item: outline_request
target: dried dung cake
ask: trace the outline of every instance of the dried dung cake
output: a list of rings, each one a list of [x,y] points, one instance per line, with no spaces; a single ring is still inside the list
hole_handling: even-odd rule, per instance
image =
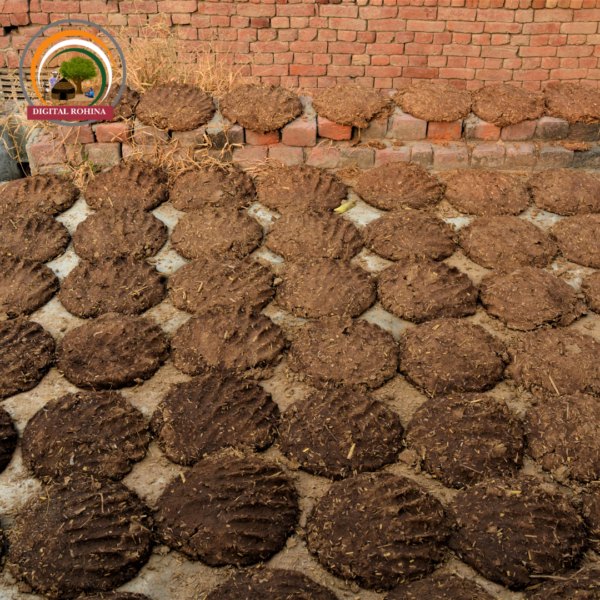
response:
[[[600,489],[596,484],[587,490],[583,496],[583,500],[581,510],[585,523],[587,529],[589,546],[597,553],[600,552]]]
[[[65,226],[50,215],[33,212],[25,215],[15,215],[0,217],[0,252],[43,263],[48,262],[65,252],[70,240],[70,235]]]
[[[478,293],[467,275],[444,263],[422,258],[402,261],[392,264],[379,275],[377,285],[378,298],[384,308],[400,318],[418,323],[443,317],[464,317],[475,313]]]
[[[493,600],[493,597],[477,584],[454,573],[439,571],[418,581],[402,584],[396,588],[386,596],[384,600]]]
[[[129,210],[152,210],[167,200],[169,195],[167,174],[163,171],[144,162],[136,161],[129,161],[120,163],[109,170],[101,173],[91,180],[85,191],[85,198],[88,205],[95,210],[117,207],[122,206]]]
[[[600,100],[597,87],[584,83],[562,82],[549,84],[544,90],[547,115],[566,120],[570,123],[600,123]]]
[[[546,323],[552,323],[556,325],[566,327],[587,312],[584,303],[573,287],[547,271],[532,267],[523,267],[510,273],[494,272],[483,278],[480,287],[480,299],[488,313],[498,318],[510,328],[526,331],[534,329]]]
[[[86,596],[83,600],[152,600],[151,598],[143,594],[140,594],[128,592],[105,592],[107,593],[96,594],[92,596]]]
[[[487,394],[468,393],[430,399],[417,410],[407,428],[406,445],[416,451],[423,467],[427,472],[448,487],[462,488],[492,477],[513,476],[522,465],[524,448],[523,425],[502,399],[498,400]]]
[[[431,175],[423,168],[418,165],[410,163],[388,163],[365,172],[359,178],[354,191],[367,203],[381,210],[390,211],[395,211],[408,208],[430,210],[435,208],[443,196],[443,189],[435,176]]]
[[[344,260],[322,259],[312,259],[286,264],[280,274],[283,281],[278,285],[275,299],[280,307],[299,317],[315,319],[333,315],[357,317],[370,307],[376,301],[376,281],[370,274],[359,266]]]
[[[442,505],[411,479],[386,473],[361,475],[333,484],[327,493],[318,500],[307,525],[307,541],[309,550],[316,555],[320,563],[342,579],[355,580],[363,587],[380,591],[392,588],[407,579],[417,578],[433,570],[434,566],[443,559],[446,552],[445,542],[450,532]]]
[[[231,169],[224,170],[213,168],[186,171],[176,179],[170,192],[169,198],[174,207],[181,211],[200,210],[211,207],[234,210],[238,210],[248,206],[254,201],[256,194],[254,183],[248,174],[231,166]]]
[[[170,461],[183,465],[192,465],[208,455],[228,447],[262,450],[273,443],[280,418],[279,409],[268,394],[256,383],[217,371],[205,374],[183,383],[173,386],[153,414],[151,426],[160,447]]]
[[[412,384],[421,389],[430,396],[443,395],[455,392],[480,392],[491,388],[497,384],[502,378],[507,357],[504,344],[478,325],[459,319],[437,319],[404,331],[400,341],[400,370]]]
[[[484,216],[517,215],[526,209],[530,201],[529,193],[526,186],[515,174],[473,169],[453,171],[444,176],[444,181],[446,185],[445,198],[454,208],[463,213]]]
[[[152,214],[139,210],[130,210],[124,207],[117,207],[102,210],[90,216],[79,224],[73,236],[74,251],[82,258],[89,261],[118,256],[130,256],[138,258],[145,258],[153,256],[163,247],[168,238],[167,226]]]
[[[344,84],[323,89],[313,101],[312,106],[318,115],[338,124],[362,128],[366,128],[371,120],[388,117],[392,109],[391,102],[375,89],[349,84]]]
[[[583,280],[581,289],[585,296],[585,299],[589,308],[593,311],[600,314],[600,272],[594,272]]]
[[[524,88],[506,84],[497,85],[487,85],[477,90],[472,92],[472,109],[474,114],[484,121],[491,123],[499,127],[505,127],[525,121],[538,119],[545,113],[545,100],[542,92],[531,91]]]
[[[172,83],[164,85],[159,85],[151,88],[142,95],[136,109],[136,116],[143,124],[165,130],[176,131],[190,131],[198,128],[209,122],[215,113],[215,106],[211,96],[203,90],[191,85],[186,85]]]
[[[347,187],[332,174],[322,169],[305,165],[279,167],[269,172],[259,184],[257,190],[259,202],[271,209],[283,213],[303,213],[307,211],[324,212],[332,211],[343,203],[347,195]]]
[[[547,211],[566,216],[600,213],[600,180],[592,175],[581,170],[565,169],[548,169],[532,176],[528,183],[532,198],[538,207]]]
[[[268,268],[261,265],[251,257],[241,260],[234,258],[202,257],[181,267],[168,279],[169,299],[179,309],[194,313],[220,306],[225,307],[243,307],[253,311],[259,311],[271,301],[275,293],[273,282],[274,276]]]
[[[370,222],[366,227],[363,233],[365,246],[381,256],[390,260],[400,261],[421,257],[437,260],[442,260],[452,255],[455,250],[454,232],[452,226],[444,222],[435,215],[412,210],[404,210],[380,217]]]
[[[180,219],[172,232],[171,241],[175,250],[184,257],[190,259],[195,259],[208,255],[242,258],[258,247],[262,239],[263,233],[262,227],[258,221],[243,211],[232,211],[219,208],[207,208],[201,211],[190,212]]]
[[[540,585],[535,585],[531,591],[526,596],[527,600],[597,600],[600,596],[600,572],[596,566],[592,566],[572,572],[564,574],[559,579],[552,578],[545,581]]]
[[[223,115],[233,123],[238,123],[243,127],[254,132],[266,133],[277,130],[293,120],[303,112],[302,104],[297,94],[286,88],[269,85],[251,84],[242,84],[237,86],[230,92],[224,95],[220,100],[220,108]]]
[[[552,575],[574,565],[585,546],[585,534],[582,520],[569,501],[560,491],[532,477],[521,476],[517,478],[487,480],[459,493],[453,501],[452,508],[458,526],[450,539],[449,545],[468,564],[488,579],[514,589],[521,589],[539,582],[533,575]]]
[[[229,310],[217,307],[206,311],[190,319],[177,330],[171,341],[173,363],[181,371],[190,375],[196,375],[212,369],[240,372],[257,367],[268,367],[278,362],[285,345],[282,330],[267,317],[259,313],[254,315],[248,311],[235,309]]]
[[[385,465],[396,461],[398,455],[402,450],[403,427],[398,416],[384,405],[367,394],[344,388],[314,392],[309,397],[295,403],[287,410],[279,427],[279,448],[293,464],[312,474],[337,479],[348,477],[362,472],[378,470]]]
[[[54,361],[55,342],[51,335],[39,324],[22,318],[8,321],[0,321],[0,398],[3,399],[18,393],[30,390],[37,386],[47,372]]]
[[[136,384],[150,378],[169,356],[169,344],[162,330],[150,320],[142,317],[130,316],[109,313],[68,332],[57,349],[57,365],[59,369],[70,382],[81,388],[98,390],[119,388]]]
[[[135,111],[140,99],[140,94],[125,85],[123,92],[118,103],[113,110],[113,121],[130,119],[135,116]],[[109,106],[114,104],[120,91],[121,85],[120,83],[116,83],[111,86],[110,90],[102,103]]]
[[[45,481],[83,475],[98,478],[122,479],[132,468],[134,464],[144,458],[151,437],[143,415],[116,392],[79,392],[65,395],[47,402],[29,421],[23,433],[22,448],[24,462],[37,477]]]
[[[266,238],[265,245],[268,249],[288,260],[328,258],[335,259],[350,259],[361,251],[363,244],[362,236],[353,223],[334,213],[319,213],[308,211],[304,213],[288,213],[277,219],[269,230]]]
[[[72,600],[82,595],[111,590],[131,580],[151,556],[152,542],[150,510],[134,493],[122,484],[105,480],[90,481],[85,479],[72,481],[65,485],[52,486],[40,493],[21,510],[11,533],[11,542],[8,557],[8,568],[17,579],[24,581],[37,593],[45,595],[55,600]]]
[[[65,308],[71,313],[82,318],[94,317],[107,313],[138,314],[160,303],[166,294],[164,276],[157,272],[155,268],[146,262],[132,257],[121,256],[92,262],[80,261],[62,282],[59,299]]]
[[[14,452],[17,446],[19,436],[11,417],[7,411],[0,407],[0,473],[5,470],[11,461]]]
[[[398,366],[399,349],[391,334],[375,324],[362,320],[355,320],[345,317],[328,317],[303,325],[297,332],[287,357],[289,367],[295,372],[299,373],[308,383],[320,389],[332,386],[343,386],[359,389],[380,387],[395,374]]]
[[[547,328],[524,334],[508,347],[512,362],[507,368],[506,375],[513,378],[518,385],[537,392],[545,391],[553,395],[583,393],[600,394],[600,342],[588,335],[571,330]]]
[[[480,265],[487,268],[508,271],[522,267],[545,267],[551,262],[558,252],[558,245],[547,236],[544,232],[527,220],[512,216],[494,216],[475,219],[472,223],[460,230],[459,242],[462,249],[471,260]]]
[[[230,450],[207,457],[185,473],[185,477],[176,476],[167,486],[157,502],[157,532],[165,544],[194,560],[199,560],[213,567],[225,565],[250,565],[267,559],[282,549],[297,522],[299,514],[297,493],[292,482],[276,463],[264,460],[252,455],[244,456]]]
[[[434,81],[420,80],[413,80],[413,84],[402,88],[392,99],[403,111],[419,119],[435,122],[449,122],[464,119],[470,115],[472,102],[471,93],[466,90],[460,90],[455,86]]]
[[[595,268],[600,268],[600,214],[569,217],[561,220],[552,229],[552,236],[556,239],[559,248],[565,259],[584,266]]]

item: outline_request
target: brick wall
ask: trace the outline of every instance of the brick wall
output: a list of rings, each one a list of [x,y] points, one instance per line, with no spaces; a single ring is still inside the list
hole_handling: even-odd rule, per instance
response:
[[[471,90],[490,82],[508,82],[537,91],[549,82],[563,80],[584,81],[598,85],[600,48],[600,0],[337,0],[258,0],[247,2],[179,0],[137,0],[133,1],[93,0],[0,0],[0,67],[17,67],[20,52],[30,38],[43,24],[70,17],[87,19],[103,26],[124,27],[127,35],[133,37],[144,35],[144,25],[162,23],[173,28],[182,39],[181,60],[192,61],[210,43],[214,50],[242,67],[244,74],[271,83],[314,90],[350,80],[383,89],[393,89],[417,78],[437,78]]]

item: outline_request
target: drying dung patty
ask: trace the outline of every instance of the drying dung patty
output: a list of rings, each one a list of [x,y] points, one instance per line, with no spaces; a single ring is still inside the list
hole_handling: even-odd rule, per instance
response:
[[[391,102],[376,89],[350,84],[344,84],[323,89],[313,101],[312,106],[318,115],[338,124],[362,128],[366,128],[371,120],[389,116],[391,109]]]
[[[85,198],[88,205],[95,210],[122,206],[130,210],[152,210],[168,199],[168,175],[163,171],[146,163],[138,161],[120,162],[108,171],[98,174],[88,185],[85,191]]]
[[[361,319],[355,320],[344,317],[327,317],[304,325],[297,331],[287,357],[290,368],[305,378],[308,383],[320,389],[330,386],[347,386],[355,389],[369,388],[374,389],[380,387],[395,374],[398,366],[399,349],[391,334],[377,325]]]
[[[280,307],[299,317],[317,319],[322,317],[335,315],[357,317],[372,305],[376,299],[376,282],[370,274],[360,267],[344,260],[322,259],[312,259],[287,264],[281,272],[282,282],[277,288],[276,300]]]
[[[329,212],[341,205],[347,197],[347,187],[332,174],[322,169],[305,165],[285,166],[273,170],[259,183],[257,191],[259,201],[270,209],[283,213],[302,213],[307,211],[322,212]]]
[[[459,319],[437,319],[407,330],[402,335],[400,342],[400,370],[410,382],[431,396],[448,394],[452,392],[480,392],[492,388],[502,379],[506,358],[506,351],[503,343],[478,325]]]
[[[297,493],[292,482],[275,463],[251,455],[245,456],[230,450],[207,457],[185,473],[184,477],[176,476],[166,488],[157,502],[157,531],[165,544],[192,559],[199,560],[213,567],[225,565],[250,565],[267,559],[282,549],[297,521],[299,514]]]
[[[538,207],[547,211],[566,216],[600,213],[600,180],[592,175],[581,170],[565,169],[549,169],[532,176],[528,183],[532,198]]]
[[[495,272],[484,277],[480,285],[480,299],[488,313],[498,318],[510,328],[527,331],[534,329],[546,323],[551,323],[565,327],[587,312],[583,302],[572,286],[547,271],[532,267],[523,267],[509,273]]]
[[[209,122],[215,112],[215,106],[211,97],[203,90],[193,86],[172,83],[165,85],[159,85],[151,88],[142,95],[136,109],[136,116],[145,125],[157,127],[159,129],[175,131],[190,131],[196,129]]]
[[[383,257],[395,261],[411,259],[416,256],[429,258],[435,260],[442,260],[452,255],[455,249],[452,226],[446,223],[434,215],[412,210],[405,210],[386,215],[372,221],[367,225],[364,231],[364,243],[369,249]]]
[[[54,339],[42,326],[34,322],[21,318],[16,320],[6,321],[0,321],[0,398],[4,399],[12,395],[29,390],[37,386],[53,363],[55,346]]]
[[[91,481],[85,479],[73,481],[66,485],[50,487],[40,493],[21,510],[11,533],[11,542],[8,557],[8,567],[17,580],[24,580],[35,592],[57,600],[71,600],[81,595],[111,590],[131,580],[151,556],[152,542],[150,510],[135,494],[122,484],[105,480]]]
[[[384,600],[493,600],[493,597],[477,584],[454,573],[444,572],[446,573],[437,572],[432,575],[420,580],[400,585],[386,596]]]
[[[361,475],[333,484],[327,493],[319,499],[307,525],[307,541],[309,550],[316,555],[320,563],[342,579],[356,580],[363,587],[380,591],[392,588],[402,581],[417,578],[433,570],[435,564],[443,559],[446,551],[445,542],[450,532],[442,505],[411,479],[386,473]]]
[[[161,328],[146,318],[108,313],[73,330],[66,334],[57,350],[57,366],[69,381],[78,387],[97,390],[119,388],[139,383],[150,378],[169,356],[169,344]]]
[[[545,108],[545,102],[543,93],[533,91],[507,84],[499,84],[497,85],[487,85],[472,93],[472,109],[474,114],[484,121],[494,124],[499,127],[505,127],[528,120],[536,120],[544,114]]]
[[[248,174],[232,167],[226,170],[216,169],[206,169],[186,171],[176,179],[170,193],[169,198],[174,207],[181,211],[201,210],[207,207],[217,207],[225,209],[238,210],[243,208],[252,203],[256,195],[254,183]]]
[[[11,417],[7,411],[0,407],[0,473],[5,470],[11,461],[14,452],[17,446],[18,440],[18,434]]]
[[[276,292],[273,283],[274,276],[267,267],[261,265],[251,257],[241,260],[234,258],[202,257],[179,268],[169,279],[168,285],[170,301],[179,309],[194,313],[220,306],[225,307],[243,307],[253,311],[259,311],[270,302]]]
[[[454,208],[463,213],[484,216],[517,215],[526,209],[530,201],[529,193],[526,187],[517,176],[507,173],[474,169],[453,171],[447,174],[443,179],[446,185],[445,198]]]
[[[190,212],[180,219],[172,232],[171,241],[175,250],[184,257],[190,259],[196,259],[207,255],[226,256],[242,258],[258,247],[262,239],[263,229],[259,222],[244,211],[232,211],[219,208],[207,208],[201,211]]]
[[[288,260],[321,258],[344,259],[348,260],[360,252],[363,246],[363,241],[359,232],[353,223],[334,213],[319,213],[308,211],[304,213],[288,213],[277,219],[269,230],[266,238],[265,247]]]
[[[600,123],[600,100],[595,86],[570,82],[562,82],[549,84],[544,90],[546,111],[549,116],[566,120],[570,123]]]
[[[588,276],[583,280],[581,289],[585,296],[585,299],[589,308],[596,313],[600,313],[600,272],[597,271]]]
[[[283,87],[268,85],[242,84],[237,86],[230,92],[224,95],[220,100],[220,108],[223,115],[233,123],[238,123],[243,127],[251,131],[263,133],[278,130],[301,114],[303,109],[299,96],[291,90]]]
[[[506,371],[506,375],[516,381],[517,384],[536,392],[546,391],[553,395],[583,393],[600,394],[600,342],[588,335],[569,330],[547,328],[524,334],[507,347],[512,361]]]
[[[196,375],[210,369],[215,369],[238,372],[254,368],[268,367],[278,362],[285,345],[282,330],[267,317],[261,314],[253,314],[244,310],[227,310],[216,307],[191,318],[176,331],[171,342],[173,362],[178,369],[189,375]]]
[[[561,220],[552,229],[552,235],[556,239],[559,248],[566,260],[585,266],[595,268],[600,268],[600,214],[569,217]]]
[[[166,225],[152,214],[139,210],[130,210],[124,207],[117,207],[102,210],[90,216],[79,224],[73,236],[74,251],[82,258],[89,261],[118,256],[130,256],[138,258],[145,258],[153,256],[163,247],[169,237]]]
[[[451,506],[458,526],[450,539],[449,545],[461,558],[485,577],[513,589],[520,589],[539,582],[533,575],[551,575],[573,565],[585,546],[585,534],[582,520],[566,497],[556,489],[532,477],[521,476],[517,478],[487,480],[457,494]]]
[[[69,312],[81,318],[95,317],[107,313],[138,314],[160,303],[165,295],[164,276],[158,273],[154,267],[144,261],[130,257],[121,256],[92,262],[80,261],[62,282],[59,299]]]
[[[558,246],[544,232],[527,220],[512,216],[494,216],[475,219],[472,223],[460,230],[459,244],[470,259],[483,267],[508,271],[522,267],[545,267],[551,262],[558,252]]]
[[[589,488],[583,496],[583,500],[581,510],[587,530],[588,538],[588,542],[590,546],[596,553],[600,552],[600,488],[594,486]]]
[[[174,385],[154,412],[151,423],[152,429],[162,450],[171,461],[183,465],[192,465],[206,456],[228,447],[262,450],[273,443],[280,417],[279,409],[268,394],[256,383],[217,371],[199,376],[190,381]]]
[[[378,277],[377,289],[380,302],[384,308],[400,318],[418,323],[443,317],[464,317],[475,313],[478,293],[467,275],[444,263],[426,259],[412,259],[395,263],[385,269]]]
[[[24,430],[22,444],[23,460],[39,479],[46,480],[83,475],[100,478],[121,479],[132,469],[133,465],[145,456],[150,437],[143,415],[116,392],[79,392],[65,395],[54,399],[44,405],[27,424]]]
[[[404,112],[422,120],[437,122],[449,122],[464,119],[470,114],[472,101],[470,91],[460,90],[453,85],[445,84],[436,81],[414,80],[413,84],[402,88],[392,99]]]
[[[403,427],[398,416],[384,405],[367,394],[343,388],[314,392],[308,397],[292,405],[284,415],[279,431],[278,445],[287,458],[300,468],[312,474],[337,479],[348,477],[357,473],[376,470],[395,461],[402,448]]]
[[[511,476],[522,466],[524,448],[523,427],[521,423],[504,402],[486,394],[468,393],[430,399],[417,410],[407,428],[406,445],[416,451],[425,470],[448,487],[459,488],[466,487],[487,478]]]
[[[423,168],[418,165],[410,163],[388,163],[365,172],[359,178],[354,190],[367,203],[379,209],[387,211],[396,211],[404,208],[429,210],[436,207],[442,197],[442,188],[437,179]]]
[[[129,119],[135,115],[135,111],[140,99],[140,94],[126,86],[125,87],[117,105],[113,108],[113,121]],[[120,83],[116,83],[111,86],[110,90],[104,100],[102,101],[105,105],[110,106],[114,104],[120,91],[121,85]]]
[[[557,579],[548,579],[539,586],[536,585],[526,596],[527,600],[598,600],[600,597],[600,572],[595,564],[585,568],[579,569],[571,573],[566,573]]]

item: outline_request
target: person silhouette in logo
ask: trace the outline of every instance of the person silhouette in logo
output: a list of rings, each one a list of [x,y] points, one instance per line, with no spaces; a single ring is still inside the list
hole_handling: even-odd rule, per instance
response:
[[[59,80],[57,71],[53,71],[52,74],[52,76],[49,81],[50,89],[51,91]]]

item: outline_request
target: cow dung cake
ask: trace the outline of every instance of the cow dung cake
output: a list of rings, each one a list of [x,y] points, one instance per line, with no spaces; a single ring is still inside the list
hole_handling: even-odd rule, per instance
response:
[[[393,590],[386,596],[384,600],[493,600],[493,597],[477,584],[454,573],[438,572],[417,581],[402,584]]]
[[[249,83],[239,85],[220,99],[220,108],[223,115],[233,123],[238,123],[244,128],[254,132],[265,133],[278,130],[301,114],[303,109],[299,96],[291,90],[284,87]]]
[[[444,263],[422,258],[415,258],[395,263],[385,269],[378,277],[377,290],[379,299],[383,307],[398,317],[418,323],[443,317],[464,317],[475,313],[478,293],[467,275]]]
[[[424,469],[448,487],[459,488],[466,487],[484,479],[493,477],[512,476],[522,465],[524,448],[523,425],[503,401],[486,394],[476,393],[464,393],[429,399],[417,410],[407,428],[406,445],[416,451]]]
[[[341,205],[347,197],[347,187],[332,174],[322,169],[305,165],[279,167],[270,171],[258,185],[257,193],[259,202],[271,209],[284,214],[289,213],[303,213],[308,211],[319,212],[329,212]]]
[[[157,501],[156,521],[158,534],[165,544],[194,560],[199,560],[213,567],[227,565],[249,565],[266,560],[281,550],[296,524],[299,514],[297,493],[292,482],[276,463],[264,460],[253,455],[245,456],[230,450],[212,455],[201,461],[185,473],[185,477],[176,476],[167,486]]]
[[[512,216],[494,216],[475,219],[472,223],[460,230],[459,242],[462,249],[471,260],[480,265],[487,268],[511,271],[520,267],[545,267],[551,262],[558,252],[558,245],[537,227],[527,220]]]
[[[113,110],[113,121],[126,120],[135,116],[135,111],[140,99],[140,94],[125,85],[123,92],[118,103]],[[111,87],[107,95],[102,102],[106,105],[113,105],[120,91],[121,85],[120,83],[114,83]]]
[[[429,258],[435,260],[442,260],[452,255],[455,249],[452,226],[446,223],[434,215],[412,210],[407,210],[385,215],[370,222],[366,227],[363,234],[365,246],[384,258],[397,261],[409,259],[415,256]]]
[[[273,443],[280,417],[279,409],[268,394],[257,384],[233,375],[216,371],[196,377],[189,381],[173,386],[154,412],[151,423],[152,429],[162,450],[171,461],[183,465],[192,465],[208,455],[228,447],[262,450]]]
[[[434,209],[442,198],[443,190],[437,179],[423,168],[418,165],[410,163],[388,163],[365,172],[359,178],[355,190],[364,201],[380,210],[393,211],[407,208],[429,210]]]
[[[471,92],[464,90],[460,90],[455,86],[434,81],[424,80],[413,80],[412,84],[401,88],[392,99],[404,112],[422,120],[436,122],[449,122],[467,118],[471,111]]]
[[[81,475],[99,478],[122,479],[132,468],[134,464],[144,458],[151,437],[143,415],[116,392],[85,392],[71,393],[49,401],[29,420],[23,433],[22,448],[24,462],[38,478],[46,481]]]
[[[152,600],[151,598],[143,594],[134,593],[128,592],[113,592],[115,591],[97,594],[95,594],[92,596],[86,596],[81,600]]]
[[[5,470],[11,461],[14,452],[17,446],[19,436],[11,417],[7,411],[0,407],[0,473]]]
[[[507,357],[504,344],[478,325],[459,319],[444,318],[431,321],[406,330],[402,335],[400,342],[400,372],[404,374],[411,383],[431,396],[448,394],[452,392],[480,392],[491,388],[497,384],[502,378]]]
[[[587,215],[600,212],[600,180],[592,175],[581,170],[561,168],[544,170],[532,176],[528,183],[533,200],[538,207],[544,210],[564,216],[581,215]]]
[[[571,573],[566,573],[559,578],[548,579],[540,585],[536,585],[530,590],[526,596],[527,600],[597,600],[600,596],[600,570],[594,566],[588,566],[577,570]]]
[[[269,269],[250,257],[243,260],[234,258],[202,257],[181,267],[168,279],[169,299],[179,309],[194,313],[217,307],[242,307],[254,311],[259,311],[271,301],[275,293],[273,282],[274,276]]]
[[[63,280],[58,298],[69,312],[81,318],[95,317],[107,313],[138,314],[160,303],[166,294],[164,276],[157,272],[155,268],[143,260],[125,256],[119,256],[93,262],[81,261]]]
[[[596,87],[582,83],[571,82],[565,81],[548,85],[544,90],[547,115],[566,120],[570,123],[600,123],[600,100],[598,96]]]
[[[458,556],[485,577],[513,589],[521,589],[539,582],[535,575],[552,575],[574,565],[586,544],[583,522],[569,501],[561,492],[533,477],[522,476],[514,478],[486,480],[458,493],[451,506],[457,526],[448,543]]]
[[[184,257],[192,260],[207,255],[227,256],[239,258],[243,258],[259,246],[263,235],[263,229],[258,221],[243,211],[234,211],[217,208],[205,208],[204,210],[189,212],[176,224],[171,236],[171,241],[175,250]]]
[[[453,171],[445,175],[444,180],[446,185],[445,198],[454,208],[463,213],[487,217],[506,215],[517,215],[525,210],[530,202],[529,194],[526,186],[516,175],[494,171],[473,169]]]
[[[333,484],[327,493],[318,500],[307,524],[307,548],[317,556],[320,563],[338,577],[347,580],[355,580],[363,587],[380,591],[390,589],[407,579],[416,579],[433,570],[434,566],[444,558],[446,551],[445,543],[450,531],[442,505],[411,479],[386,473],[360,475]]]
[[[328,258],[335,259],[350,259],[360,252],[363,247],[362,237],[355,225],[349,221],[334,213],[319,213],[311,211],[301,213],[287,213],[276,220],[269,230],[266,239],[265,246],[270,250],[288,260]]]
[[[303,325],[296,333],[287,357],[290,369],[298,373],[310,384],[320,389],[330,386],[342,386],[360,389],[365,388],[374,389],[380,387],[395,375],[398,365],[399,349],[391,334],[377,325],[366,321],[337,316],[324,318]]]
[[[311,259],[286,264],[280,274],[283,281],[277,288],[276,300],[280,307],[299,317],[317,319],[322,317],[335,315],[357,317],[376,301],[376,282],[370,274],[360,267],[344,260],[322,259]]]
[[[581,513],[584,519],[588,534],[588,541],[590,546],[596,553],[600,552],[600,489],[596,486],[591,486],[583,496],[583,500],[581,509]]]
[[[507,84],[496,84],[494,85],[487,85],[477,90],[472,92],[472,109],[474,114],[485,122],[492,123],[499,127],[505,127],[525,121],[539,119],[545,112],[545,101],[543,93]]]
[[[112,590],[133,578],[150,557],[152,548],[152,522],[149,509],[133,492],[120,483],[101,480],[75,479],[64,485],[54,485],[35,495],[18,514],[11,538],[7,567],[17,579],[24,581],[37,593],[56,600],[71,600],[87,594]]]
[[[161,328],[147,318],[109,313],[68,332],[57,349],[57,365],[59,369],[70,382],[81,388],[98,390],[119,388],[134,385],[150,378],[169,356],[169,344]]]
[[[293,464],[310,473],[334,479],[339,479],[367,471],[374,471],[396,460],[402,449],[403,428],[399,417],[382,403],[365,393],[343,388],[313,392],[309,397],[295,403],[287,410],[279,427],[278,447]]]
[[[510,328],[527,331],[534,329],[546,323],[553,323],[560,326],[567,326],[587,312],[583,302],[572,286],[547,271],[532,267],[523,267],[510,273],[494,272],[484,277],[480,285],[480,299],[488,313],[498,318]]]
[[[74,251],[82,258],[89,261],[118,256],[129,256],[139,258],[145,258],[153,256],[163,247],[167,240],[168,234],[166,225],[152,214],[139,210],[130,210],[124,207],[116,207],[102,210],[90,216],[79,224],[73,236]]]
[[[564,258],[574,263],[593,268],[600,268],[600,214],[594,214],[569,217],[561,220],[552,229],[552,233]]]
[[[600,314],[600,272],[597,271],[588,276],[583,280],[581,289],[585,296],[585,299],[589,308],[593,311]]]

